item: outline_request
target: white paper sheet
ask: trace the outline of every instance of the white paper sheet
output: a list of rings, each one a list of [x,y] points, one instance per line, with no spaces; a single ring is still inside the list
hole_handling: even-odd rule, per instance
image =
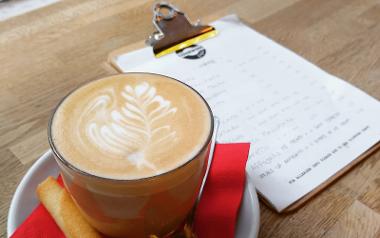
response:
[[[252,176],[259,192],[280,212],[315,188],[379,141],[380,137],[380,102],[349,84],[327,73],[294,53],[263,36],[241,23],[236,16],[227,16],[212,24],[219,32],[217,37],[203,42],[189,55],[205,55],[197,59],[185,59],[174,53],[158,59],[154,57],[151,48],[146,48],[118,56],[116,60],[118,66],[123,72],[134,71],[153,72],[170,76],[185,82],[199,91],[209,103],[213,111],[221,120],[218,142],[231,142],[248,141],[252,143],[247,169],[248,174]]]
[[[26,13],[42,7],[44,7],[51,4],[60,1],[58,0],[11,0],[13,1],[8,1],[0,2],[0,21],[6,20],[6,19]]]

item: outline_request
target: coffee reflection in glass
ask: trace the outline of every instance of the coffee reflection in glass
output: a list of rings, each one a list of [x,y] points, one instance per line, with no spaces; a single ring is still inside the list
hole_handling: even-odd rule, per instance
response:
[[[213,129],[213,117],[209,106],[197,91],[179,81],[165,76],[149,73],[129,73],[111,76],[93,81],[82,86],[72,92],[59,103],[50,120],[48,131],[50,145],[61,172],[65,186],[83,215],[91,225],[102,233],[112,237],[164,237],[174,233],[184,225],[185,220],[192,210],[195,203],[206,168]]]

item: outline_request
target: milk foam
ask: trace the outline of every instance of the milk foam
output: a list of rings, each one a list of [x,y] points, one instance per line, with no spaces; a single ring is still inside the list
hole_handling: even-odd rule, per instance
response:
[[[157,170],[156,166],[145,158],[145,153],[148,148],[153,149],[155,154],[159,154],[160,149],[170,143],[175,143],[176,139],[176,131],[172,129],[165,119],[165,117],[169,117],[176,113],[177,109],[171,105],[170,101],[157,94],[157,89],[147,82],[143,82],[134,87],[126,85],[119,95],[115,95],[115,90],[110,90],[100,95],[92,100],[87,108],[83,112],[83,116],[80,120],[78,131],[84,126],[86,134],[93,144],[106,153],[124,157],[139,169],[144,166]],[[121,99],[121,106],[116,105],[116,98]]]
[[[192,158],[204,144],[210,132],[210,116],[207,108],[199,96],[180,83],[162,76],[149,74],[133,75],[121,75],[95,81],[80,88],[63,101],[55,114],[52,125],[53,142],[65,159],[81,169],[96,175],[121,179],[147,177],[162,173],[175,168]]]

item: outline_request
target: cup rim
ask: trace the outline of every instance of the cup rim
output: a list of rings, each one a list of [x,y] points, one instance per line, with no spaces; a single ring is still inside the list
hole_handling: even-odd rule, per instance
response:
[[[60,100],[53,110],[50,117],[48,124],[47,133],[49,145],[56,159],[57,157],[60,162],[69,169],[82,175],[92,178],[105,181],[120,182],[135,182],[151,180],[161,176],[164,176],[174,172],[186,166],[196,158],[198,157],[201,152],[205,150],[210,143],[213,134],[214,128],[214,119],[213,113],[209,105],[202,95],[199,92],[189,85],[181,81],[169,76],[161,74],[150,72],[141,72],[135,71],[137,72],[116,73],[94,79],[84,83],[76,87],[72,90]],[[173,80],[183,85],[191,90],[197,94],[205,104],[210,116],[210,131],[208,136],[204,143],[194,156],[190,159],[184,163],[177,167],[171,170],[165,172],[150,176],[141,178],[133,179],[123,179],[111,178],[103,177],[98,175],[92,174],[81,169],[72,164],[63,157],[60,153],[56,147],[52,138],[52,125],[54,117],[58,109],[65,100],[73,93],[79,89],[95,81],[104,79],[110,77],[121,75],[130,75],[133,74],[137,74],[154,75],[164,77],[168,79]]]

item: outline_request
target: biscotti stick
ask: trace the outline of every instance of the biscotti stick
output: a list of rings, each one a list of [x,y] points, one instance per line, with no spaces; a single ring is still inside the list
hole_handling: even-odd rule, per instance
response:
[[[78,209],[74,203],[71,197],[67,191],[59,185],[55,179],[51,177],[49,177],[37,186],[37,194],[39,199],[44,206],[49,212],[57,224],[61,229],[67,238],[101,238],[101,236],[95,229],[91,227],[83,217]]]

